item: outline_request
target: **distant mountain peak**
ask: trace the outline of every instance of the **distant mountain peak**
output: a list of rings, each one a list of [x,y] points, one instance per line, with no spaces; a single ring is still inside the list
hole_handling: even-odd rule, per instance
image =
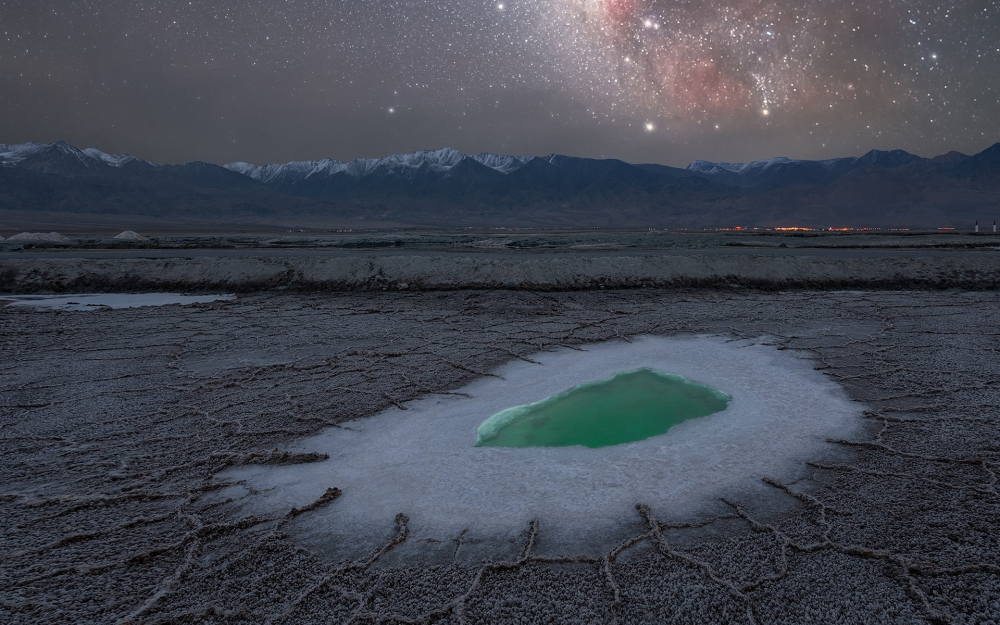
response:
[[[939,164],[952,165],[957,164],[969,158],[969,156],[963,153],[956,151],[950,151],[944,154],[936,156],[930,159],[931,161]]]
[[[95,148],[88,148],[82,151],[85,155],[102,162],[113,167],[119,168],[128,163],[142,160],[127,154],[114,155],[105,153]]]
[[[520,168],[535,157],[515,156],[501,155],[489,153],[480,153],[469,157],[477,162],[501,173],[508,174]]]
[[[905,165],[920,159],[920,157],[899,149],[883,151],[873,149],[855,160],[858,164],[875,165],[887,168],[897,167]],[[843,159],[832,159],[838,161]]]
[[[43,145],[33,142],[27,142],[19,144],[0,144],[0,165],[14,165],[39,152]]]
[[[43,144],[32,142],[17,144],[0,144],[0,166],[10,166],[19,164],[31,159],[43,159],[47,156],[60,156],[69,157],[86,167],[93,167],[102,164],[117,168],[131,162],[147,162],[127,154],[115,155],[107,154],[95,148],[89,148],[81,150],[64,141],[64,139],[53,143]]]
[[[902,150],[879,151],[871,150],[862,156],[830,159],[816,161],[791,159],[786,156],[744,163],[712,162],[699,160],[690,164],[686,170],[700,177],[730,186],[764,188],[769,187],[792,186],[799,184],[820,184],[829,182],[852,170],[865,167],[889,169],[904,166],[921,158]]]
[[[379,158],[360,158],[347,162],[330,159],[310,161],[295,161],[282,164],[256,165],[237,161],[223,166],[228,169],[243,174],[266,184],[285,184],[315,176],[332,176],[343,174],[358,179],[379,173],[403,176],[411,175],[420,170],[436,173],[443,173],[449,171],[467,159],[504,174],[512,173],[535,157],[510,156],[487,153],[468,155],[449,147],[436,149],[394,154]]]

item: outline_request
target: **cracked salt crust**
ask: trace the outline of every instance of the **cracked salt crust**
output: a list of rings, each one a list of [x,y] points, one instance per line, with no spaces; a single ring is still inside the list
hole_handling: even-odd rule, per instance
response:
[[[116,335],[87,315],[48,316],[0,307],[0,345],[0,500],[6,550],[0,561],[0,622],[202,621],[237,613],[253,621],[293,623],[368,622],[605,622],[891,624],[923,622],[1000,623],[998,453],[1000,298],[995,292],[929,291],[734,293],[647,290],[541,294],[511,291],[400,294],[343,293],[243,297],[232,306],[109,311]],[[353,426],[357,417],[471,380],[468,372],[491,371],[509,357],[525,358],[542,345],[580,345],[619,337],[692,332],[748,338],[764,335],[790,350],[803,349],[856,400],[870,406],[862,432],[823,448],[837,458],[811,458],[804,481],[783,480],[718,502],[713,510],[676,524],[661,510],[629,512],[633,522],[611,549],[571,549],[552,544],[552,524],[523,523],[529,534],[500,545],[483,541],[475,525],[461,539],[435,544],[410,533],[406,518],[386,519],[369,529],[376,537],[353,559],[330,559],[319,549],[305,551],[298,530],[330,498],[298,503],[299,516],[246,517],[241,502],[221,501],[213,475],[227,466],[304,463],[322,458],[282,452],[288,440],[310,435],[323,423]]]
[[[784,479],[800,472],[803,461],[820,454],[827,438],[851,435],[860,424],[861,406],[848,400],[841,387],[813,368],[814,362],[795,353],[759,343],[703,336],[694,338],[641,337],[630,343],[617,341],[546,352],[501,366],[492,376],[480,378],[451,395],[431,395],[341,428],[331,428],[298,444],[298,450],[330,454],[327,462],[291,466],[234,469],[230,478],[247,479],[250,487],[264,492],[249,505],[272,513],[307,504],[333,486],[344,491],[336,506],[316,512],[300,530],[312,540],[335,535],[351,543],[368,545],[399,512],[410,516],[410,530],[422,538],[448,541],[472,526],[478,534],[513,536],[535,517],[566,547],[602,544],[618,525],[634,520],[636,503],[645,503],[663,518],[680,518],[694,513],[720,497],[759,488],[761,477]],[[473,447],[478,426],[488,417],[510,406],[535,402],[585,382],[604,379],[617,372],[646,366],[716,388],[734,397],[726,411],[677,425],[666,434],[632,443],[598,449]]]

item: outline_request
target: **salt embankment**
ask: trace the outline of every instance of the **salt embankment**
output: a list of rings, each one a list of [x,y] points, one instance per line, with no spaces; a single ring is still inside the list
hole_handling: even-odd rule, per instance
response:
[[[226,255],[159,258],[33,258],[29,256],[0,258],[0,292],[18,293],[160,290],[249,292],[276,289],[311,290],[415,290],[484,289],[571,290],[600,288],[681,287],[785,289],[946,288],[994,289],[1000,287],[1000,254],[990,250],[930,255],[853,255],[849,254],[801,255],[698,254],[604,255],[575,254],[518,256],[482,254],[390,255],[368,254],[267,257]]]

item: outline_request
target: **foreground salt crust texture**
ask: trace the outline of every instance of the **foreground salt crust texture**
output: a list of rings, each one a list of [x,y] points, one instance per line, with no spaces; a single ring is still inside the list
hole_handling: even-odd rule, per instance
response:
[[[805,459],[819,455],[827,438],[850,435],[860,422],[861,406],[848,400],[838,385],[813,369],[814,360],[758,342],[704,336],[691,338],[640,337],[631,343],[611,341],[575,350],[562,348],[512,362],[462,388],[457,395],[432,395],[339,428],[329,429],[298,444],[300,450],[330,454],[326,462],[285,467],[240,468],[229,475],[264,493],[251,504],[263,512],[281,512],[319,498],[328,487],[339,487],[344,493],[337,505],[315,513],[300,529],[308,541],[367,545],[400,511],[410,517],[410,530],[423,539],[451,541],[468,527],[489,536],[514,536],[536,517],[559,544],[567,548],[592,548],[617,539],[615,528],[634,518],[636,503],[646,503],[662,518],[685,518],[721,497],[757,489],[763,476],[791,479],[800,472]],[[473,446],[480,423],[507,407],[538,401],[581,384],[641,367],[677,374],[725,392],[734,398],[725,411],[677,425],[669,433],[642,441],[598,449],[579,447],[521,449]]]
[[[761,291],[605,290],[558,293],[511,292],[247,294],[230,303],[114,310],[90,315],[0,307],[0,514],[4,520],[0,561],[0,623],[258,623],[318,625],[333,623],[603,623],[879,625],[1000,623],[1000,383],[1000,293],[992,291],[765,292]],[[524,524],[526,534],[499,548],[476,541],[474,525],[463,541],[432,544],[386,518],[369,530],[382,536],[356,558],[332,558],[302,542],[298,529],[324,510],[314,499],[298,502],[299,515],[247,516],[244,500],[219,499],[216,475],[228,466],[305,464],[322,458],[288,452],[288,444],[335,425],[354,427],[398,402],[409,406],[429,392],[460,388],[511,359],[561,345],[579,347],[646,334],[767,337],[787,354],[801,349],[861,407],[865,426],[848,439],[834,439],[805,464],[806,480],[771,481],[763,493],[748,491],[680,524],[631,509],[632,529],[612,551],[553,547],[551,523]]]

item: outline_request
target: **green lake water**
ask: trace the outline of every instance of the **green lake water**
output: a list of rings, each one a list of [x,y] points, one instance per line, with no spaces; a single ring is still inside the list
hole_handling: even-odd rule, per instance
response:
[[[731,398],[717,389],[689,381],[683,377],[644,369],[619,373],[606,380],[583,384],[565,392],[536,403],[509,408],[491,417],[478,428],[477,446],[529,447],[538,446],[550,447],[579,445],[596,448],[637,441],[666,433],[672,427],[686,420],[705,416],[725,410]]]

